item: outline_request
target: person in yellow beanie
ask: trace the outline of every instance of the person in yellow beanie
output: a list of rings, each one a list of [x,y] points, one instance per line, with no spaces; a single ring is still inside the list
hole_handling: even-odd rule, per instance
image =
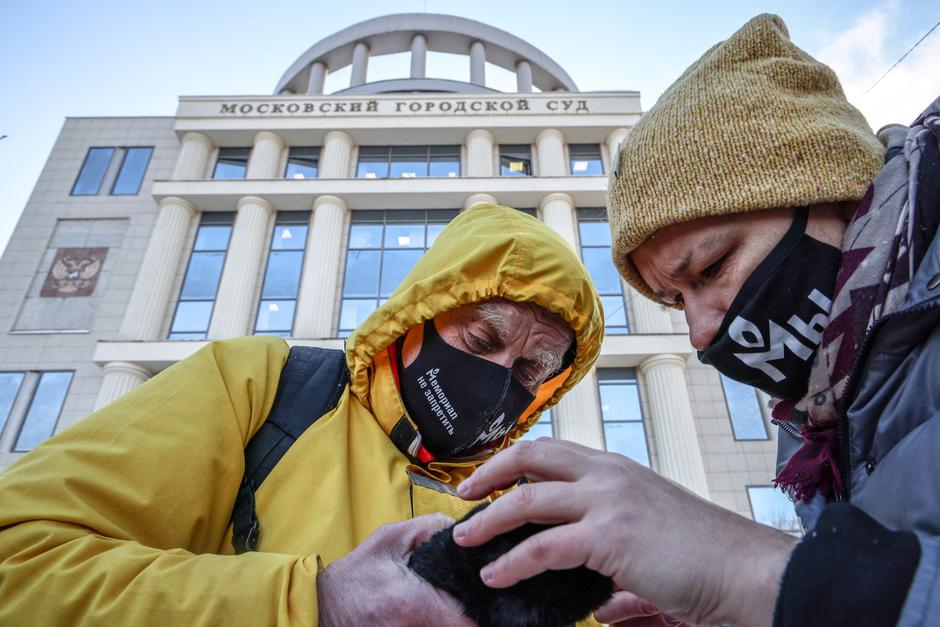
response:
[[[909,127],[892,126],[875,135],[845,97],[834,73],[793,44],[780,17],[762,14],[701,56],[662,96],[624,139],[608,183],[613,263],[641,295],[684,312],[700,360],[771,395],[780,453],[775,483],[794,500],[807,534],[800,540],[718,508],[627,459],[562,442],[532,442],[497,455],[458,489],[464,498],[474,498],[523,476],[537,481],[512,492],[453,531],[458,544],[474,545],[526,521],[562,523],[484,568],[480,576],[492,587],[503,587],[547,569],[585,564],[613,577],[622,591],[596,618],[625,625],[663,625],[672,617],[695,622],[759,625],[922,625],[940,622],[940,370],[940,98]]]

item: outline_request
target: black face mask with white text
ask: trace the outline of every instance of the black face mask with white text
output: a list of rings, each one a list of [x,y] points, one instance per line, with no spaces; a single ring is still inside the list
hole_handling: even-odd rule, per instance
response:
[[[782,239],[747,279],[728,310],[715,337],[706,350],[698,353],[700,360],[733,379],[760,389],[777,398],[793,400],[801,398],[806,392],[813,359],[829,320],[829,311],[842,255],[839,249],[808,236],[805,232],[809,208],[797,209],[792,225]]]
[[[418,428],[423,446],[437,458],[449,459],[471,456],[498,443],[515,425],[518,419],[535,398],[515,377],[512,370],[452,346],[442,339],[437,332],[433,320],[424,323],[423,339],[418,355],[412,363],[401,369],[400,382],[401,396],[408,414]]]

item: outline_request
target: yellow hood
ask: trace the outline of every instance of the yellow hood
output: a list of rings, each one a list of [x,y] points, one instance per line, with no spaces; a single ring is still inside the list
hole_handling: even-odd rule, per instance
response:
[[[537,219],[515,209],[494,205],[478,205],[462,213],[450,223],[386,302],[364,321],[347,340],[346,355],[352,393],[369,407],[370,369],[373,359],[410,328],[443,312],[463,305],[498,297],[520,302],[533,302],[561,316],[575,332],[577,350],[570,376],[542,407],[509,434],[512,439],[518,438],[536,421],[541,410],[552,406],[588,372],[599,355],[604,323],[600,301],[586,269],[573,249],[557,234]]]

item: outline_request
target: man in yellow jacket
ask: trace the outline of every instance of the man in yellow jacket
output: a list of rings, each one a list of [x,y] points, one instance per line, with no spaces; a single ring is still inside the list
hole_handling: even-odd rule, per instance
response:
[[[290,347],[279,338],[255,337],[213,343],[34,450],[0,476],[0,625],[46,624],[178,625],[467,624],[455,602],[413,575],[404,565],[409,550],[449,521],[437,511],[456,518],[473,505],[455,497],[452,489],[495,451],[519,437],[588,372],[599,352],[604,322],[598,297],[574,249],[537,220],[515,210],[491,205],[475,207],[453,220],[386,303],[373,313],[347,341],[345,356],[349,379],[336,405],[301,434],[256,492],[255,509],[263,527],[257,551],[234,555],[230,517],[245,469],[244,449],[270,413]],[[458,418],[463,409],[477,417],[470,427]],[[390,438],[396,427],[415,436]]]

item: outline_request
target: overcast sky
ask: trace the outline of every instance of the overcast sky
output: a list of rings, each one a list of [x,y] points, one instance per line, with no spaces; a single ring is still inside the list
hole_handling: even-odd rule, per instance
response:
[[[908,122],[940,93],[940,27],[869,93],[863,93],[940,19],[940,0],[855,0],[764,2],[692,2],[605,0],[578,2],[547,0],[417,0],[295,1],[105,0],[44,2],[40,0],[1,0],[0,5],[0,137],[0,201],[0,248],[5,247],[66,116],[174,115],[179,95],[269,95],[283,72],[303,52],[320,39],[357,22],[389,13],[426,12],[454,14],[484,22],[527,40],[558,62],[583,91],[640,90],[644,110],[697,57],[759,12],[774,12],[785,18],[795,43],[835,68],[851,101],[863,111],[874,129],[891,122]],[[392,74],[405,67],[402,58],[370,61],[370,78]],[[466,71],[440,59],[429,61],[429,75]],[[490,72],[495,87],[513,89],[509,76]],[[340,74],[327,81],[327,89],[340,87]]]

